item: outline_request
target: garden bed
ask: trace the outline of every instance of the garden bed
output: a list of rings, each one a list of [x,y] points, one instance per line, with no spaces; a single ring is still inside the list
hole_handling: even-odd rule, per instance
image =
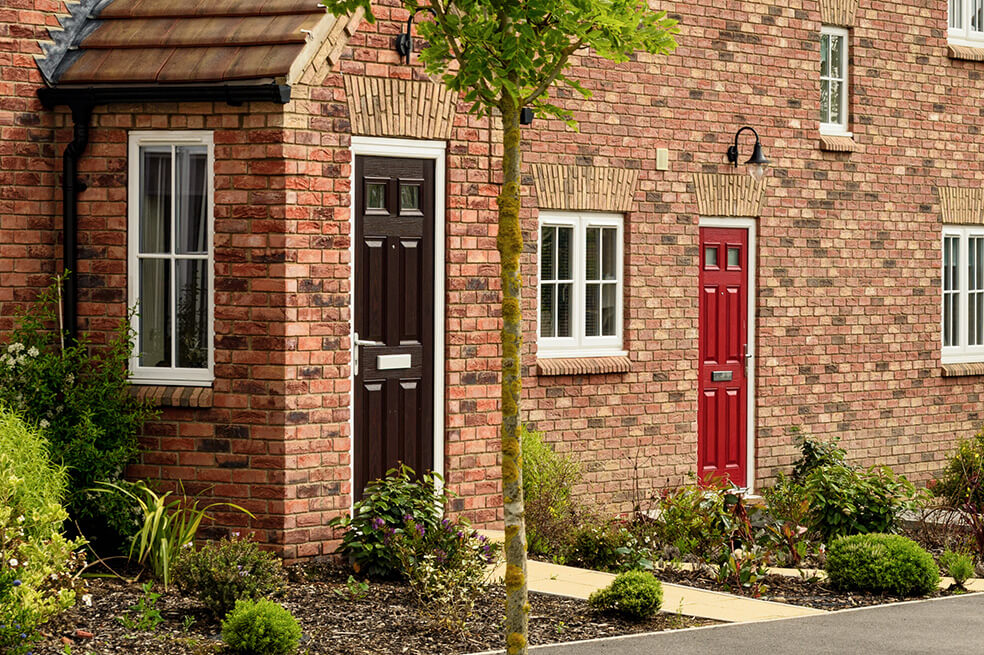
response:
[[[300,651],[315,655],[362,655],[386,653],[453,655],[501,648],[504,593],[496,586],[480,601],[469,624],[469,633],[460,636],[429,625],[426,617],[416,605],[407,586],[397,583],[372,583],[363,597],[353,598],[346,583],[348,572],[334,567],[307,567],[301,580],[290,583],[285,598],[279,599],[300,621],[304,635]],[[139,586],[114,580],[90,581],[91,607],[81,602],[43,627],[46,638],[35,654],[64,654],[66,644],[71,644],[73,653],[164,655],[198,655],[223,652],[218,624],[196,600],[181,596],[174,588],[156,602],[164,621],[151,632],[125,628],[119,619],[144,596]],[[584,601],[531,593],[530,644],[542,644],[707,625],[714,621],[662,613],[648,621],[633,622],[592,611]]]

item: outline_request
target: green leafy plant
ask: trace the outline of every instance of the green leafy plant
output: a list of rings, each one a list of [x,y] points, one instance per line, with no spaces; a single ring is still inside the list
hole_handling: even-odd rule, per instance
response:
[[[939,583],[939,571],[931,555],[911,540],[900,535],[880,534],[857,534],[836,539],[828,546],[825,567],[832,585],[837,588],[891,594],[904,597],[925,595],[935,591]]]
[[[570,544],[582,514],[572,499],[573,488],[581,481],[581,473],[579,464],[569,457],[558,454],[539,431],[532,430],[524,426],[521,432],[521,439],[523,462],[523,488],[528,548],[530,553],[545,555],[557,555]]]
[[[975,507],[984,508],[984,427],[969,439],[961,439],[954,451],[948,456],[947,463],[940,477],[931,487],[933,495],[944,498],[949,506],[957,508],[968,504]]]
[[[402,529],[407,516],[427,530],[438,528],[450,492],[437,492],[436,483],[443,480],[437,473],[426,473],[418,480],[410,467],[402,464],[397,468],[390,469],[384,478],[370,482],[365,489],[362,499],[355,503],[352,516],[342,515],[329,521],[330,526],[346,529],[336,551],[348,559],[357,573],[374,578],[395,578],[402,576],[399,559],[391,546],[391,534]]]
[[[916,503],[915,487],[903,476],[895,476],[889,467],[873,467],[864,472],[842,465],[833,465],[815,468],[808,476],[805,484],[810,500],[810,527],[826,541],[841,535],[893,532],[903,511]]]
[[[285,577],[280,559],[272,553],[260,550],[256,543],[247,539],[233,538],[222,538],[219,542],[210,541],[197,550],[190,546],[183,548],[174,561],[172,576],[179,589],[198,598],[215,616],[221,618],[234,608],[237,600],[254,600],[282,593],[285,587]]]
[[[143,594],[136,604],[129,609],[126,613],[116,619],[129,631],[153,632],[164,620],[156,604],[162,594],[152,591],[152,582],[147,582],[142,585]]]
[[[244,655],[285,655],[296,650],[299,644],[301,633],[300,625],[290,612],[277,603],[262,599],[258,601],[243,600],[238,602],[222,623],[222,638],[232,651]]]
[[[172,566],[181,549],[192,543],[203,519],[208,518],[207,511],[217,507],[224,507],[240,511],[255,519],[252,513],[233,503],[217,502],[201,507],[197,498],[189,503],[185,498],[177,497],[170,500],[171,490],[160,495],[141,480],[127,488],[111,483],[102,483],[102,488],[110,489],[129,497],[140,507],[143,515],[142,526],[131,542],[129,557],[152,571],[153,575],[162,581],[166,592],[170,584]]]
[[[723,546],[725,536],[722,518],[725,513],[725,488],[721,485],[710,484],[702,485],[692,483],[673,490],[664,489],[655,503],[655,539],[664,546],[674,547],[681,555],[693,554],[707,560],[713,559]]]
[[[37,628],[55,614],[74,604],[76,572],[86,563],[81,550],[84,540],[67,540],[60,531],[67,515],[61,504],[67,481],[66,470],[51,461],[44,438],[16,414],[0,404],[0,652],[18,654],[27,652],[39,636]]]
[[[724,542],[725,547],[718,556],[717,578],[735,591],[746,590],[756,596],[760,595],[765,589],[762,580],[768,571],[767,567],[773,557],[774,544],[766,530],[754,528],[742,495],[736,489],[730,489],[723,492],[723,510],[720,515],[720,520],[725,537]]]
[[[794,426],[789,429],[800,447],[801,455],[793,464],[792,480],[796,483],[801,485],[814,470],[832,466],[847,466],[846,451],[838,445],[840,438],[836,436],[828,440],[821,440],[804,433],[799,426]]]
[[[940,557],[940,563],[941,569],[954,579],[954,583],[959,587],[963,587],[964,583],[974,575],[975,570],[972,558],[968,554],[945,550]]]
[[[128,317],[122,320],[111,340],[104,346],[96,347],[83,337],[75,344],[69,342],[58,327],[59,292],[65,276],[61,276],[20,314],[6,344],[0,346],[0,402],[20,413],[26,421],[41,428],[49,444],[52,458],[67,467],[66,503],[70,516],[81,523],[84,534],[123,543],[134,528],[132,509],[120,495],[92,495],[87,491],[98,482],[117,482],[121,480],[126,466],[134,461],[139,451],[137,436],[142,423],[157,415],[148,402],[138,399],[129,392],[128,361],[131,354],[133,334]]]
[[[390,544],[418,602],[434,623],[455,632],[463,632],[477,600],[484,594],[495,564],[498,560],[498,546],[472,530],[465,519],[454,521],[443,519],[438,526],[430,528],[408,516],[401,530],[393,530],[390,534]]]
[[[369,590],[369,586],[368,582],[362,581],[358,581],[354,576],[350,574],[343,589],[336,588],[332,590],[337,596],[347,598],[351,600],[360,600],[368,594]]]
[[[662,585],[651,573],[642,571],[627,571],[619,574],[609,586],[591,594],[588,601],[593,608],[603,611],[614,611],[621,615],[631,619],[645,619],[654,616],[662,605],[663,595]]]

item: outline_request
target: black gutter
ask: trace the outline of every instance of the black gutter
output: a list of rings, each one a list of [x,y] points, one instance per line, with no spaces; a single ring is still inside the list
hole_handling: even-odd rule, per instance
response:
[[[77,243],[78,219],[77,206],[78,194],[86,189],[85,184],[77,179],[78,163],[88,143],[91,116],[94,106],[115,103],[177,102],[225,102],[235,107],[247,102],[270,102],[287,105],[291,92],[290,85],[270,84],[253,85],[112,87],[64,88],[45,87],[38,90],[38,96],[43,106],[49,109],[65,104],[71,109],[73,122],[73,139],[67,146],[63,155],[63,229],[64,267],[69,273],[65,279],[63,293],[63,322],[72,343],[77,343],[78,332],[77,317]]]

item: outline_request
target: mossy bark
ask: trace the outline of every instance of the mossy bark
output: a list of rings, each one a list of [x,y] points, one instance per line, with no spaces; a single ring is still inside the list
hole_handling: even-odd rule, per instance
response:
[[[504,94],[500,104],[503,127],[503,179],[498,201],[498,226],[497,245],[500,256],[502,291],[502,346],[501,411],[502,485],[505,520],[506,594],[506,615],[505,630],[508,655],[526,655],[528,646],[528,622],[529,610],[527,588],[526,546],[520,436],[521,358],[522,332],[520,258],[523,244],[519,220],[521,155],[520,142],[519,108],[515,100]]]

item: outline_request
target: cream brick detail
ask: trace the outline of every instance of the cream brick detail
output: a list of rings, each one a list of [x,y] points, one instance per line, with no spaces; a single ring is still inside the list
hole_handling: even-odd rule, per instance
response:
[[[984,188],[937,187],[940,203],[942,220],[944,224],[984,224]]]
[[[308,37],[307,44],[295,60],[288,75],[288,84],[294,84],[300,81],[310,84],[320,84],[329,71],[338,63],[341,53],[347,45],[350,38],[356,31],[364,15],[364,10],[360,7],[349,16],[336,17],[326,13],[325,17],[317,24]]]
[[[984,363],[958,363],[956,364],[946,364],[942,365],[941,373],[943,377],[952,377],[975,376],[984,375]]]
[[[537,372],[538,376],[589,375],[626,373],[632,370],[632,364],[628,357],[598,357],[594,358],[561,358],[537,359]]]
[[[537,194],[539,208],[561,210],[587,210],[617,212],[626,212],[631,210],[635,190],[639,176],[639,171],[634,169],[604,168],[550,164],[533,164],[532,174]]]
[[[344,81],[352,126],[352,134],[357,135],[385,137],[404,137],[445,140],[450,139],[456,108],[456,95],[440,84],[396,79],[345,76]]]
[[[694,174],[694,182],[698,205],[698,211],[701,216],[744,217],[760,217],[764,198],[765,180],[756,181],[749,174],[741,174]]]
[[[984,48],[948,44],[948,56],[953,59],[969,60],[974,61],[984,61]]]
[[[821,12],[821,22],[826,25],[846,27],[854,27],[855,18],[858,4],[858,0],[821,0],[820,4]]]

